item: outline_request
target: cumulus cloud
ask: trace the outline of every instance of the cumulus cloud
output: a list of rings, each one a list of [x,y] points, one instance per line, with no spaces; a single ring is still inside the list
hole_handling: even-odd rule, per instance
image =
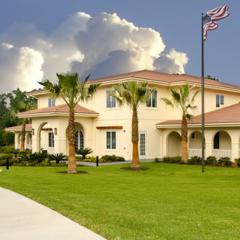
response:
[[[184,70],[184,66],[188,63],[188,58],[186,54],[186,53],[176,51],[175,49],[171,49],[169,53],[164,54],[159,58],[155,61],[155,67],[160,71],[162,71],[168,73],[177,73],[181,74],[185,72]]]
[[[83,12],[77,12],[71,16],[50,34],[41,33],[35,26],[25,23],[17,24],[13,24],[7,32],[0,34],[0,76],[1,86],[5,86],[0,91],[13,89],[20,86],[24,91],[38,86],[36,82],[47,78],[51,80],[56,80],[56,72],[66,72],[70,71],[77,72],[84,76],[91,72],[93,78],[111,74],[115,74],[143,69],[158,70],[170,73],[184,73],[184,67],[188,61],[187,55],[174,49],[167,53],[165,44],[159,32],[150,28],[139,27],[115,14],[103,13],[93,17]]]
[[[23,85],[25,90],[30,90],[38,86],[37,81],[41,81],[43,74],[41,67],[43,63],[43,57],[41,53],[34,49],[27,47],[15,47],[11,44],[7,43],[3,43],[0,47],[0,60],[1,92],[5,92],[10,91],[18,87],[22,88]]]

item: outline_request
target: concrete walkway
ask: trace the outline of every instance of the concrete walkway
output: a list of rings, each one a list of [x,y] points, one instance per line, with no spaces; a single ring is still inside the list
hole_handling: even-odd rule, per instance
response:
[[[93,232],[69,219],[54,211],[40,204],[21,195],[6,189],[0,187],[0,240],[18,240],[16,239],[25,240],[95,240],[104,240],[104,238],[98,235]]]

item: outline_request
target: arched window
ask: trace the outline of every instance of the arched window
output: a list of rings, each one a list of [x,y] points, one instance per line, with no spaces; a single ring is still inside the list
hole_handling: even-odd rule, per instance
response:
[[[84,135],[82,131],[83,130],[76,130],[75,135],[75,146],[76,150],[83,149],[84,147]]]

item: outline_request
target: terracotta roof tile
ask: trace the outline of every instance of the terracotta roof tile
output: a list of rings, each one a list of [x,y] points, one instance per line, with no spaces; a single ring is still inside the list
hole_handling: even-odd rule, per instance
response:
[[[87,81],[90,83],[104,83],[109,82],[115,80],[120,80],[126,78],[132,78],[130,77],[137,78],[147,80],[152,80],[170,84],[179,83],[184,83],[186,82],[196,84],[200,84],[201,78],[199,77],[187,74],[170,74],[156,71],[148,70],[142,70],[138,71],[120,74],[116,75],[113,75],[100,78]],[[236,85],[222,82],[215,80],[205,79],[206,86],[221,87],[232,89],[236,89],[240,90],[240,85]],[[43,95],[46,91],[42,89],[38,89],[28,93],[28,95],[37,95],[43,93]]]
[[[240,103],[238,103],[233,105],[232,105],[206,113],[205,114],[205,123],[209,124],[214,123],[218,124],[219,123],[240,123]],[[181,122],[181,120],[168,120],[157,124],[159,125],[163,125],[180,124]],[[196,115],[198,116],[194,116],[189,122],[189,124],[200,124],[201,122],[201,115]]]
[[[6,128],[5,127],[5,131],[10,132],[17,132],[22,130],[22,125],[16,125],[18,126],[14,126]],[[32,131],[32,124],[26,124],[26,131]]]
[[[47,113],[67,113],[69,112],[68,107],[66,104],[61,104],[63,105],[58,105],[51,107],[41,108],[19,113],[18,116],[22,116],[30,114]],[[79,105],[78,104],[75,108],[75,113],[90,114],[96,114],[98,113],[94,111],[86,108]]]

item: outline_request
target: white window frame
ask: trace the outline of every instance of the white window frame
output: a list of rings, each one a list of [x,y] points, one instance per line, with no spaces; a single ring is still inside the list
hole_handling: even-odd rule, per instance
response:
[[[117,135],[116,131],[107,131],[106,134],[106,149],[111,150],[116,150],[117,146]],[[109,135],[109,139],[108,137]],[[115,136],[115,140],[114,138]]]
[[[216,97],[216,107],[222,107],[220,106],[224,105],[224,99],[225,101],[224,96],[224,95],[217,94]]]
[[[147,132],[145,131],[139,131],[139,147],[138,145],[139,149],[139,158],[142,159],[146,159],[147,157]],[[145,147],[144,145],[145,149],[145,153],[143,156],[141,153],[141,145],[140,147],[141,143],[141,134],[144,134],[145,138]]]
[[[113,89],[107,89],[106,92],[106,108],[110,109],[115,108],[116,108],[116,100],[111,94],[115,92],[115,90]]]
[[[48,98],[48,107],[54,107],[55,105],[55,99],[51,98]]]
[[[151,95],[150,94],[148,101],[147,99],[146,106],[149,108],[157,108],[157,94],[158,96],[157,91],[156,89],[153,89]],[[154,103],[154,96],[155,98],[155,106]]]
[[[54,147],[54,133],[52,132],[48,132],[48,147]]]

